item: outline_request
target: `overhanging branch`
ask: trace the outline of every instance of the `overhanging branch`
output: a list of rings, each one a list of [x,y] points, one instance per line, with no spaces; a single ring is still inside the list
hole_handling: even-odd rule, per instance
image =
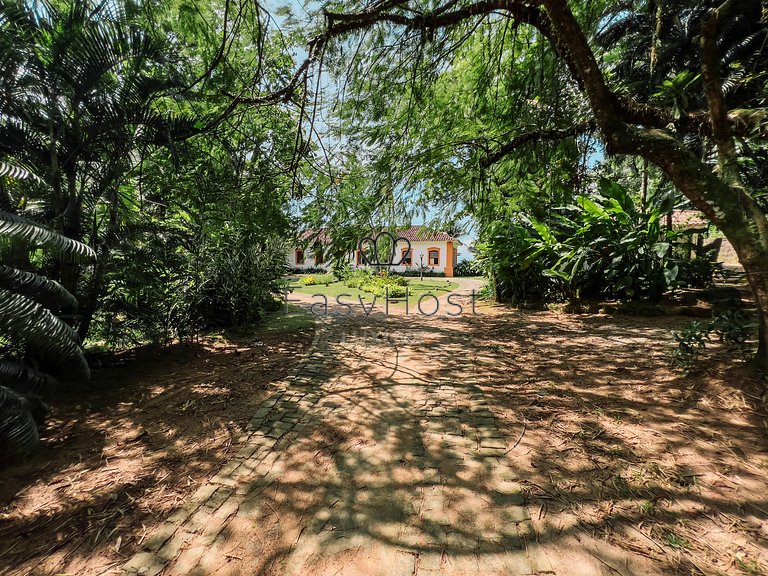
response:
[[[506,142],[495,151],[481,159],[480,163],[482,167],[487,168],[494,164],[513,151],[522,146],[529,143],[548,140],[549,141],[561,140],[567,138],[594,131],[596,127],[595,121],[588,121],[577,124],[565,129],[561,129],[541,130],[529,132],[514,137]]]
[[[406,4],[409,0],[390,0],[379,5],[375,9],[353,14],[324,12],[327,22],[327,28],[323,33],[316,36],[308,43],[308,55],[285,86],[277,90],[259,97],[250,97],[243,94],[231,95],[232,102],[223,114],[228,114],[236,105],[264,105],[291,101],[304,76],[331,39],[353,32],[366,29],[377,23],[390,23],[402,26],[408,29],[424,31],[427,35],[437,29],[449,27],[469,18],[500,12],[504,12],[520,22],[532,24],[548,36],[549,27],[546,16],[536,5],[523,3],[519,0],[483,0],[455,10],[445,10],[445,6],[427,14],[408,15],[390,11]]]

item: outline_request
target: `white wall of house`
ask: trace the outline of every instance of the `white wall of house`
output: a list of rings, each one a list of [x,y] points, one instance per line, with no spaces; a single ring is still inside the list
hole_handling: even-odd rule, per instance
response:
[[[297,248],[293,248],[289,249],[286,255],[287,263],[291,268],[305,269],[312,268],[322,268],[326,270],[330,269],[330,263],[327,262],[317,263],[317,257],[315,253],[310,250]],[[303,262],[297,259],[303,255]]]
[[[385,267],[390,271],[402,273],[408,270],[418,270],[420,264],[435,272],[451,275],[457,262],[458,248],[458,241],[411,241],[411,260],[409,265],[406,261],[401,265]],[[320,268],[327,270],[331,269],[331,264],[327,262],[317,263],[314,252],[306,249],[302,250],[294,247],[288,250],[286,257],[289,266],[297,269]],[[366,267],[366,263],[354,251],[348,255],[349,263],[353,268]],[[408,248],[407,242],[397,242],[393,263],[399,263],[403,255],[403,251]],[[303,264],[298,258],[303,255]]]
[[[445,272],[449,252],[448,247],[448,242],[444,241],[411,241],[411,262],[409,266],[407,263],[397,266],[390,266],[386,268],[395,272],[403,272],[409,269],[417,270],[420,265],[427,267],[435,272]],[[401,260],[403,253],[408,247],[407,243],[401,241],[397,243],[393,260],[396,264]],[[453,265],[455,266],[456,253],[454,249],[453,254]],[[358,265],[355,261],[355,266],[365,266],[364,262]],[[433,258],[430,261],[430,252]]]

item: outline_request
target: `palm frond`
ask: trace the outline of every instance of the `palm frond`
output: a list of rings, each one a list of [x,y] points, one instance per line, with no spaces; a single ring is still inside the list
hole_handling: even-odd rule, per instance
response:
[[[0,177],[6,177],[17,180],[30,179],[40,181],[40,178],[27,170],[19,166],[0,161]]]
[[[59,283],[36,273],[23,271],[10,266],[0,265],[0,288],[22,294],[34,300],[38,303],[55,312],[67,311],[71,312],[76,310],[78,306],[78,300]]]
[[[12,389],[20,393],[45,396],[59,388],[60,382],[50,374],[19,363],[5,360],[0,360],[0,386],[4,386]]]
[[[34,245],[49,248],[78,262],[85,263],[92,261],[96,256],[95,252],[88,246],[80,242],[73,240],[46,228],[28,219],[6,212],[0,211],[0,240],[3,236]]]
[[[6,462],[26,455],[32,452],[39,444],[39,435],[37,427],[29,407],[29,403],[25,397],[4,386],[0,386],[0,462]]]
[[[79,338],[73,329],[44,307],[27,297],[0,288],[0,331],[14,340],[21,340],[32,353],[43,362],[48,370],[64,382],[81,384],[90,380],[90,371],[79,344]]]

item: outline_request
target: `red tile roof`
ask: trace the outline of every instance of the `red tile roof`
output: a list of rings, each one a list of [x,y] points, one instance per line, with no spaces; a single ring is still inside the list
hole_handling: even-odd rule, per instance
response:
[[[398,230],[396,236],[405,238],[410,241],[426,241],[431,242],[458,241],[457,237],[445,232],[435,232],[424,226],[417,225]],[[328,244],[331,240],[326,228],[320,229],[309,229],[302,232],[299,238],[303,241],[318,241],[322,244]]]
[[[398,231],[398,235],[405,238],[410,241],[433,241],[437,242],[448,241],[456,241],[457,237],[445,232],[435,232],[424,226],[411,226],[411,227]]]
[[[310,229],[306,230],[301,233],[300,238],[302,241],[306,241],[310,240],[314,241],[318,241],[322,244],[326,244],[330,243],[330,239],[325,228],[317,230],[318,229]]]

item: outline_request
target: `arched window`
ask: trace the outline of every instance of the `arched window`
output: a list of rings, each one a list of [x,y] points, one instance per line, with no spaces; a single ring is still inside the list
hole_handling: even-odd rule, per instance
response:
[[[440,248],[430,248],[428,251],[428,262],[427,262],[429,266],[439,266],[440,254]]]
[[[319,265],[324,263],[324,256],[323,252],[321,248],[319,248],[314,252],[314,257],[315,265]]]
[[[303,265],[305,262],[304,254],[304,250],[300,249],[296,249],[295,252],[295,261],[297,265]]]
[[[412,250],[407,248],[401,248],[401,259],[400,264],[403,265],[408,266],[412,265]]]

